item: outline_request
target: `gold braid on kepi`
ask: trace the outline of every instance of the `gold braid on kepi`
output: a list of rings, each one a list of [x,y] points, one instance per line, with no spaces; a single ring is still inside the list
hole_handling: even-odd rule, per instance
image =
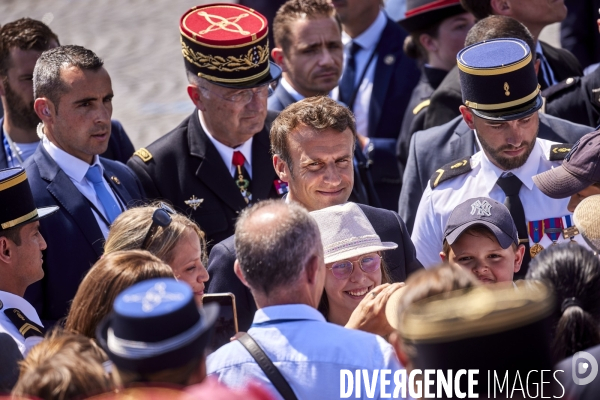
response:
[[[194,74],[218,85],[235,88],[250,88],[266,84],[280,78],[281,70],[277,65],[269,61],[268,23],[266,17],[254,10],[238,4],[209,4],[192,8],[182,15],[180,22],[180,40],[186,69]]]
[[[595,195],[585,198],[576,208],[573,217],[574,224],[586,242],[596,253],[600,252],[600,195]]]

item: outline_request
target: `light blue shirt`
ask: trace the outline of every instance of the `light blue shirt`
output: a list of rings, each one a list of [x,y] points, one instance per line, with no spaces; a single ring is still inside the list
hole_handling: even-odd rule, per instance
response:
[[[345,369],[353,372],[358,369],[366,369],[371,372],[375,369],[391,369],[391,385],[387,387],[387,393],[392,393],[394,388],[392,375],[395,371],[402,368],[391,345],[379,336],[361,331],[349,329],[327,322],[319,311],[307,305],[296,304],[266,307],[258,310],[255,314],[252,326],[248,332],[265,352],[286,379],[299,399],[333,399],[340,398],[340,370]],[[225,385],[235,388],[243,387],[250,380],[258,382],[268,388],[278,400],[281,397],[249,353],[237,340],[225,345],[207,358],[207,370],[209,375],[214,375]],[[379,380],[374,393],[376,399],[380,398]],[[364,386],[361,392],[362,398],[367,398]]]

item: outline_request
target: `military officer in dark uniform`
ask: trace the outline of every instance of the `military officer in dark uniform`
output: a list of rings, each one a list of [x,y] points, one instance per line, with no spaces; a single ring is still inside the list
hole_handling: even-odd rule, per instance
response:
[[[590,74],[583,77],[571,77],[560,83],[550,87],[543,91],[542,94],[546,99],[545,113],[574,122],[592,127],[597,127],[600,123],[600,67]]]
[[[267,99],[281,75],[281,69],[269,61],[268,28],[267,21],[261,14],[244,6],[212,4],[193,8],[183,15],[180,25],[182,51],[189,82],[187,93],[197,109],[176,128],[145,148],[139,149],[128,163],[141,180],[148,197],[165,199],[195,220],[206,234],[209,246],[233,235],[235,221],[239,212],[249,204],[264,199],[278,197],[286,192],[287,186],[276,176],[270,157],[269,127],[276,114],[267,113]]]
[[[456,66],[455,56],[464,46],[464,42],[468,31],[475,23],[473,15],[465,11],[458,0],[443,3],[433,0],[408,0],[405,18],[398,22],[409,34],[404,42],[404,52],[410,57],[422,64],[420,81],[413,91],[402,121],[402,126],[397,143],[397,152],[401,176],[406,164],[411,136],[415,132],[423,129],[425,111],[429,103],[430,96],[443,80],[449,70]]]
[[[525,258],[517,277],[522,277],[526,272],[530,258],[549,245],[566,240],[562,233],[571,218],[567,207],[568,199],[553,199],[547,196],[534,185],[532,176],[560,165],[570,146],[537,137],[541,119],[538,112],[542,105],[539,85],[536,77],[533,57],[528,45],[520,39],[506,38],[477,43],[462,50],[457,57],[464,105],[460,107],[462,118],[471,131],[475,132],[476,143],[471,144],[482,150],[471,156],[465,157],[438,168],[432,176],[419,204],[411,237],[416,249],[418,259],[426,268],[438,263],[437,255],[442,249],[444,228],[453,209],[459,204],[471,198],[485,196],[504,203],[509,210],[517,228],[520,243],[526,246]],[[574,240],[584,243],[581,238],[575,236]]]

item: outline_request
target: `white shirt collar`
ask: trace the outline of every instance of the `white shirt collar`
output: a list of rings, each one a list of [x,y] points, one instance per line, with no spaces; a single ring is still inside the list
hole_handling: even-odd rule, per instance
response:
[[[285,90],[290,94],[295,101],[300,101],[304,99],[304,96],[303,96],[292,87],[292,85],[284,78],[280,79],[280,83]]]
[[[377,45],[382,34],[386,26],[387,22],[387,18],[384,12],[381,9],[375,21],[362,33],[353,39],[345,32],[342,33],[342,42],[346,45],[352,40],[361,46],[363,50],[373,51]]]
[[[299,319],[315,320],[317,321],[326,322],[324,316],[316,309],[305,304],[288,304],[286,305],[281,305],[265,307],[257,310],[253,319],[253,323],[257,324],[272,320]]]
[[[225,164],[230,170],[230,172],[235,170],[232,161],[234,151],[240,151],[244,156],[246,161],[244,165],[248,164],[247,170],[251,175],[252,159],[252,145],[253,137],[252,137],[244,143],[234,149],[225,145],[214,138],[207,128],[203,118],[202,112],[199,109],[198,114],[201,125],[204,131],[219,153]]]
[[[524,165],[516,169],[505,171],[493,164],[489,159],[486,153],[482,149],[480,157],[482,179],[486,184],[486,191],[490,192],[503,173],[510,172],[519,178],[525,187],[532,191],[534,184],[532,177],[538,173],[539,165],[544,156],[539,140],[536,139],[536,142],[533,149]]]
[[[84,161],[64,151],[48,140],[47,136],[43,136],[42,143],[45,149],[57,164],[67,175],[71,179],[79,183],[81,183],[90,167],[94,165],[99,165],[101,169],[102,174],[104,173],[104,169],[99,160],[99,156],[95,155],[93,159],[93,163],[90,165]]]

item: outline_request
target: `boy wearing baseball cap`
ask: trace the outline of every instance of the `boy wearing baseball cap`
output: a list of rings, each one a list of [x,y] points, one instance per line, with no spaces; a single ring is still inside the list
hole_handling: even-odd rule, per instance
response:
[[[480,197],[467,200],[456,207],[452,212],[447,222],[444,233],[443,250],[439,253],[442,260],[469,270],[484,284],[512,281],[514,274],[520,270],[526,246],[520,244],[516,227],[508,209],[502,204],[490,198]]]

